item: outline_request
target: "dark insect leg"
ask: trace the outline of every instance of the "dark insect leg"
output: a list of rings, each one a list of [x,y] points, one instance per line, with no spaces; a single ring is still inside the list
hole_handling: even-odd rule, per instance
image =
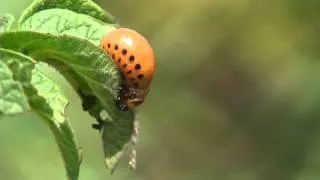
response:
[[[122,85],[119,90],[119,94],[116,100],[116,104],[119,109],[119,110],[123,111],[127,111],[129,109],[127,105],[126,104],[127,96],[126,98],[127,91],[128,93],[128,88],[124,85]]]
[[[99,118],[98,120],[97,118],[97,123],[95,123],[91,125],[93,129],[95,129],[101,131],[102,128],[104,124],[104,121],[103,120]]]
[[[117,100],[116,103],[119,109],[119,110],[123,111],[127,111],[129,109],[127,105],[120,99],[121,100]]]

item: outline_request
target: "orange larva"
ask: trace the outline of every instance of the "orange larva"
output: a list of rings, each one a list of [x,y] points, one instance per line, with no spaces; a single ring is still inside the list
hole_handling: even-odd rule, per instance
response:
[[[131,29],[125,28],[119,28],[114,30],[113,30],[101,39],[100,47],[104,49],[109,55],[117,65],[119,69],[125,78],[126,82],[125,86],[123,89],[122,93],[120,93],[121,99],[127,107],[131,109],[143,103],[145,97],[147,96],[155,70],[155,59],[153,50],[151,46],[147,40],[143,36],[137,32]]]

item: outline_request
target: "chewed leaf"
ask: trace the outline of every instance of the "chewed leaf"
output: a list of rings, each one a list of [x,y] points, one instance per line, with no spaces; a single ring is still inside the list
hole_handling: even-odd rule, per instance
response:
[[[90,41],[96,45],[99,45],[101,37],[115,28],[115,26],[111,24],[102,24],[91,17],[86,15],[76,13],[72,11],[64,9],[48,9],[50,10],[45,10],[37,13],[33,15],[26,20],[20,25],[19,30],[27,30],[46,33],[50,33],[54,35],[66,35],[75,36],[79,38],[86,39]]]
[[[118,120],[113,122],[107,123],[104,125],[102,135],[104,152],[105,156],[105,164],[107,168],[111,169],[111,171],[113,171],[115,167],[116,167],[120,160],[123,152],[125,151],[131,140],[131,137],[133,133],[133,127],[134,113],[131,113],[126,115],[128,117],[124,117]]]
[[[34,67],[34,60],[20,53],[5,49],[0,49],[0,59],[3,64],[7,65],[14,75],[13,78],[15,81],[20,83],[20,86],[23,92],[23,99],[27,99],[30,108],[25,110],[31,110],[37,114],[50,128],[54,135],[60,151],[64,161],[69,180],[77,180],[79,174],[80,160],[80,154],[78,150],[78,146],[74,138],[73,132],[68,123],[65,113],[65,108],[68,103],[60,89],[57,85]]]
[[[14,21],[14,17],[10,14],[6,14],[0,17],[0,33],[10,30],[11,27]]]
[[[89,0],[36,0],[24,11],[19,20],[19,24],[21,24],[31,16],[34,14],[47,9],[67,9],[75,12],[81,14],[85,14],[106,23],[114,23],[114,19],[109,13],[105,11],[95,3],[93,1]]]

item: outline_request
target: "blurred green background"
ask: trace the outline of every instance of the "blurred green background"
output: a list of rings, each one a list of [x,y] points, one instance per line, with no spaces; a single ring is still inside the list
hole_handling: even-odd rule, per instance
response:
[[[63,88],[71,103],[68,109],[68,114],[84,153],[79,180],[103,180],[107,179],[122,180],[243,180],[320,180],[320,62],[319,40],[320,32],[320,1],[315,0],[151,0],[130,1],[126,0],[99,0],[95,1],[116,17],[122,26],[133,28],[147,37],[154,48],[157,59],[157,70],[150,95],[144,105],[139,108],[139,116],[141,127],[140,141],[138,147],[138,169],[133,172],[127,168],[127,164],[123,161],[112,177],[104,167],[100,135],[89,127],[94,120],[87,114],[81,111],[80,101],[63,77],[51,69],[47,70]],[[27,116],[3,119],[0,128],[0,179],[9,180],[51,180],[66,179],[61,157],[49,129],[35,116],[31,114]],[[31,1],[10,1],[0,0],[0,14],[12,13],[18,18],[21,12]]]

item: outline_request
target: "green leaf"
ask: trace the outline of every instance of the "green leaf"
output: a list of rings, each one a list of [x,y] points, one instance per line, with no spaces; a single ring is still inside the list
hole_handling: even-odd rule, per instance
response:
[[[113,18],[109,13],[105,11],[95,3],[93,1],[89,0],[35,0],[22,14],[19,20],[19,24],[21,24],[30,17],[34,14],[43,10],[56,8],[63,9],[67,9],[75,12],[81,14],[85,14],[92,17],[97,19],[103,22],[112,24],[115,23]]]
[[[20,31],[16,32],[9,32],[0,36],[0,46],[18,51],[30,56],[39,61],[43,61],[53,66],[63,74],[69,81],[76,90],[78,90],[80,85],[88,85],[88,87],[82,87],[89,91],[97,91],[96,95],[99,99],[103,106],[109,109],[112,117],[116,117],[116,113],[120,112],[113,101],[117,97],[118,89],[122,79],[118,70],[115,64],[103,50],[86,40],[72,37],[64,35],[60,36],[54,36],[49,34],[45,34],[27,31]],[[77,78],[73,80],[69,80],[69,78]]]
[[[132,125],[134,117],[134,111],[129,111],[123,112],[119,110],[115,103],[119,88],[122,83],[122,78],[115,64],[103,50],[86,40],[65,35],[57,36],[27,31],[20,31],[16,32],[10,32],[0,35],[0,46],[18,51],[30,56],[39,61],[43,61],[53,66],[62,73],[83,99],[83,106],[85,110],[89,112],[91,116],[95,117],[96,119],[108,122],[107,124],[114,127],[114,132],[119,132],[115,135],[105,136],[104,143],[111,147],[114,143],[116,148],[106,148],[106,157],[108,161],[107,168],[113,168],[117,162],[109,159],[113,159],[116,155],[124,150],[126,144],[130,142],[129,134],[132,134]],[[123,126],[122,122],[128,123]]]
[[[20,53],[5,49],[0,49],[0,62],[7,65],[12,72],[14,80],[20,83],[24,93],[23,99],[27,99],[28,103],[31,108],[33,112],[40,116],[43,121],[49,126],[54,135],[65,164],[68,177],[71,180],[76,180],[78,179],[81,157],[78,150],[78,146],[74,138],[73,132],[69,124],[65,115],[65,108],[68,103],[58,86],[34,67],[34,61],[30,58]]]
[[[131,137],[133,133],[133,125],[134,115],[133,113],[131,114],[127,114],[127,117],[124,117],[115,122],[107,123],[104,126],[102,133],[103,146],[105,158],[105,164],[107,168],[111,169],[111,172],[113,172],[120,160],[124,151],[128,148],[127,147],[131,141]]]
[[[99,45],[101,37],[115,28],[115,26],[111,24],[102,24],[91,17],[86,15],[76,13],[69,10],[61,9],[51,9],[49,10],[45,10],[35,14],[22,23],[18,30],[26,30],[46,33],[50,33],[54,35],[66,35],[75,36],[80,38],[89,40],[96,45]]]
[[[32,80],[31,82],[37,90],[38,94],[44,98],[33,98],[33,108],[43,119],[47,124],[53,133],[63,158],[69,180],[77,180],[79,175],[79,170],[81,162],[81,154],[79,151],[79,147],[75,139],[73,131],[71,127],[65,114],[65,108],[68,102],[62,94],[61,89],[49,79],[38,70],[36,68],[33,72]]]
[[[23,83],[28,83],[27,80],[20,78],[24,76],[28,77],[24,69],[30,69],[33,65],[32,61],[28,59],[24,62],[19,58],[15,58],[12,54],[10,50],[0,49],[0,115],[14,115],[28,111],[30,111],[30,108],[27,97],[25,95],[23,88]]]
[[[14,17],[10,14],[6,14],[1,17],[0,18],[0,33],[10,30],[11,27],[14,21]]]

